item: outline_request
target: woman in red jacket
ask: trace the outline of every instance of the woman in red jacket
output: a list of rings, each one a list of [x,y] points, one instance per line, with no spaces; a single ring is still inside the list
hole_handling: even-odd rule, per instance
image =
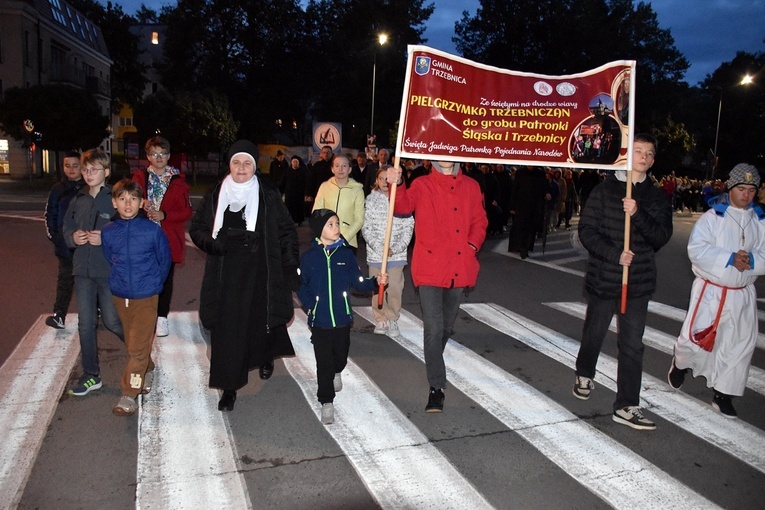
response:
[[[191,218],[192,212],[189,196],[189,189],[185,177],[179,170],[168,165],[170,154],[170,144],[166,139],[156,136],[149,139],[145,145],[145,151],[150,164],[146,171],[139,170],[133,174],[133,180],[139,183],[144,192],[144,208],[148,218],[160,225],[168,238],[172,260],[171,267],[158,301],[156,336],[162,337],[169,335],[168,317],[173,288],[174,267],[176,263],[183,263],[185,259],[185,222]]]

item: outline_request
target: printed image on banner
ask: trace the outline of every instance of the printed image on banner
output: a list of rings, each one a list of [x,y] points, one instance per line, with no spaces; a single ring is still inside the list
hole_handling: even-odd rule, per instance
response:
[[[558,166],[579,168],[622,169],[626,167],[628,142],[631,135],[630,115],[630,81],[634,74],[635,61],[617,61],[580,74],[556,76],[517,72],[480,64],[424,46],[410,46],[398,142],[400,156],[440,160]]]

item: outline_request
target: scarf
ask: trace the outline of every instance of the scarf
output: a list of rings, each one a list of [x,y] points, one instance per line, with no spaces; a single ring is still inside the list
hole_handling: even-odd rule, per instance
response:
[[[223,225],[223,220],[226,209],[230,207],[232,212],[238,212],[245,208],[246,229],[254,233],[259,209],[259,183],[258,178],[254,175],[247,183],[236,183],[229,174],[222,183],[217,207],[214,222],[212,234],[213,239],[217,238],[218,233]]]
[[[157,175],[153,167],[150,166],[147,171],[146,196],[149,202],[149,208],[155,211],[159,210],[164,196],[169,186],[170,181],[172,177],[179,174],[180,170],[168,166],[162,175]],[[160,224],[159,220],[154,222]]]

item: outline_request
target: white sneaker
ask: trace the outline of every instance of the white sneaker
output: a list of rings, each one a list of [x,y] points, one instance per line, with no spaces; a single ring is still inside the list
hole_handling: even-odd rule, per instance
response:
[[[386,335],[388,331],[388,322],[386,321],[379,321],[381,322],[376,322],[376,325],[374,329],[374,334]]]
[[[387,334],[391,336],[398,336],[400,333],[400,331],[396,320],[389,320],[388,323],[388,329]]]
[[[332,403],[326,403],[322,405],[321,412],[321,420],[323,424],[332,424],[334,421],[334,408]]]
[[[156,337],[165,337],[169,335],[169,330],[168,319],[165,317],[158,317],[156,327]]]
[[[333,382],[334,387],[334,391],[337,392],[341,391],[343,388],[343,384],[342,380],[341,373],[337,372],[335,375]]]

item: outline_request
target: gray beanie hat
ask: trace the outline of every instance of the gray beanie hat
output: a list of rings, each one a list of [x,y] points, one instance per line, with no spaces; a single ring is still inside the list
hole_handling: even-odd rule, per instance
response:
[[[752,185],[759,188],[760,182],[760,178],[758,170],[752,165],[744,163],[739,163],[731,171],[727,183],[727,189],[729,190],[735,186],[741,184]]]

